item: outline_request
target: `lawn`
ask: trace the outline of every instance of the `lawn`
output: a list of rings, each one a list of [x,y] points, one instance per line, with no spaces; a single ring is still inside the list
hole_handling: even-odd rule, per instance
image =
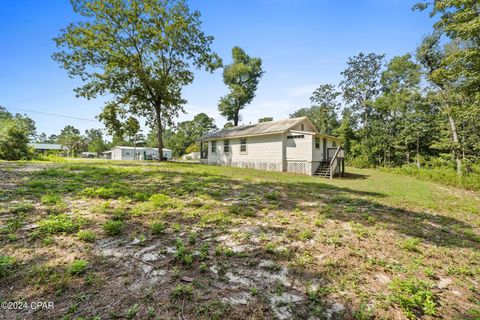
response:
[[[0,310],[0,318],[15,319],[354,319],[480,319],[480,194],[444,186],[410,177],[372,170],[348,168],[347,178],[330,180],[284,173],[274,173],[246,169],[206,166],[189,163],[136,164],[128,162],[86,161],[61,162],[0,162],[0,302],[27,302],[27,307],[22,310]],[[53,302],[55,308],[31,308],[32,301]]]

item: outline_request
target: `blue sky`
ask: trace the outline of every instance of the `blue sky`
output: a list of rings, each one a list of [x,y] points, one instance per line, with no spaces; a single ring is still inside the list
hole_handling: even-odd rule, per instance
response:
[[[348,57],[363,52],[385,53],[388,58],[414,51],[424,35],[431,31],[433,22],[426,12],[412,12],[411,8],[418,0],[216,0],[202,1],[189,1],[190,6],[201,11],[204,31],[216,38],[212,48],[227,62],[231,62],[230,51],[233,46],[241,46],[249,55],[262,57],[265,74],[261,81],[254,101],[241,112],[243,123],[255,122],[263,116],[272,116],[276,119],[286,118],[299,107],[308,106],[310,93],[319,85],[325,83],[338,83]],[[72,89],[80,84],[79,80],[69,78],[50,57],[55,50],[53,39],[62,27],[78,19],[67,0],[40,1],[36,0],[3,0],[0,11],[0,104],[13,112],[21,112],[12,108],[20,108],[93,120],[103,106],[103,99],[91,100],[76,97]],[[196,113],[203,112],[215,118],[218,126],[223,126],[225,120],[218,114],[217,105],[219,98],[226,93],[220,70],[212,74],[197,71],[194,83],[184,89],[184,95],[187,100],[186,111],[177,121],[190,120]],[[82,130],[103,126],[97,122],[63,118],[22,111],[36,120],[38,132],[57,133],[66,125],[71,124]]]

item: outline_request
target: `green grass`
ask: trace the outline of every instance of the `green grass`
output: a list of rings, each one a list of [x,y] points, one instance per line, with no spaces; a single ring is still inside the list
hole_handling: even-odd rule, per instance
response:
[[[79,239],[85,242],[89,242],[91,243],[95,242],[95,241],[97,237],[95,233],[93,231],[89,230],[82,230],[77,233],[78,240]]]
[[[88,261],[87,261],[83,259],[79,259],[72,262],[68,267],[68,272],[72,275],[80,275],[85,273],[87,269],[88,265]]]
[[[61,214],[59,215],[51,215],[47,218],[40,221],[39,224],[39,230],[44,233],[48,234],[69,233],[73,233],[78,230],[80,224],[73,218],[69,215],[65,214]]]
[[[10,256],[5,256],[1,255],[0,258],[0,278],[7,276],[11,271],[15,262],[15,258]]]
[[[124,228],[124,224],[122,221],[116,220],[109,220],[103,225],[103,229],[105,233],[109,236],[116,236],[121,234]]]
[[[341,303],[348,310],[331,316],[336,319],[352,316],[357,319],[410,317],[473,318],[480,300],[474,284],[480,282],[479,256],[480,244],[480,196],[476,193],[449,187],[414,177],[370,169],[347,168],[348,175],[343,179],[330,179],[247,169],[175,163],[70,160],[63,162],[30,162],[0,163],[10,174],[23,178],[12,181],[14,188],[0,186],[0,193],[5,204],[0,209],[1,277],[0,296],[9,302],[19,298],[8,288],[12,287],[36,300],[49,296],[57,298],[54,311],[38,311],[39,317],[63,318],[70,316],[92,318],[88,310],[105,310],[105,304],[111,305],[101,318],[148,318],[151,314],[190,319],[275,318],[271,298],[279,299],[285,294],[299,295],[303,299],[298,302],[279,301],[279,305],[289,309],[293,318],[323,317],[334,303]],[[247,298],[247,305],[229,304],[228,299]],[[31,171],[17,170],[30,165],[42,166]],[[448,284],[446,288],[439,288],[440,280]]]
[[[414,278],[404,280],[395,278],[389,286],[391,294],[390,299],[402,309],[407,318],[411,319],[415,319],[419,316],[428,315],[433,317],[436,313],[436,308],[435,297],[431,290],[432,286],[425,282]]]

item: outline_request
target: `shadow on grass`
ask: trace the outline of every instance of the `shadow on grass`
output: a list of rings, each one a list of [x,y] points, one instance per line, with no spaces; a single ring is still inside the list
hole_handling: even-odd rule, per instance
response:
[[[29,173],[29,179],[20,189],[15,196],[28,198],[34,196],[38,198],[46,194],[97,197],[108,199],[126,198],[136,201],[146,201],[152,194],[163,193],[183,201],[189,201],[196,197],[207,197],[226,204],[245,206],[260,210],[272,205],[284,210],[302,209],[303,204],[315,202],[320,206],[329,206],[333,209],[328,218],[347,222],[352,221],[368,226],[368,215],[373,217],[388,228],[406,236],[415,237],[440,246],[479,248],[479,237],[471,226],[455,218],[443,215],[402,209],[378,203],[374,199],[385,197],[383,193],[361,191],[333,186],[316,179],[294,175],[272,174],[273,179],[267,180],[269,174],[255,170],[227,168],[226,175],[215,172],[215,168],[182,163],[160,166],[154,163],[150,166],[131,165],[123,162],[113,166],[93,166],[89,164],[70,164]],[[367,178],[362,175],[354,175],[354,179]]]

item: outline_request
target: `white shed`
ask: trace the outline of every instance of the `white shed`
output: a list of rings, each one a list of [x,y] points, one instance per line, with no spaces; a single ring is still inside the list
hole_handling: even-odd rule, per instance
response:
[[[106,159],[119,160],[154,160],[158,159],[158,152],[157,148],[141,147],[116,146],[110,150],[103,153]],[[163,157],[167,160],[171,160],[172,156],[172,150],[164,148],[162,149],[163,153]]]

